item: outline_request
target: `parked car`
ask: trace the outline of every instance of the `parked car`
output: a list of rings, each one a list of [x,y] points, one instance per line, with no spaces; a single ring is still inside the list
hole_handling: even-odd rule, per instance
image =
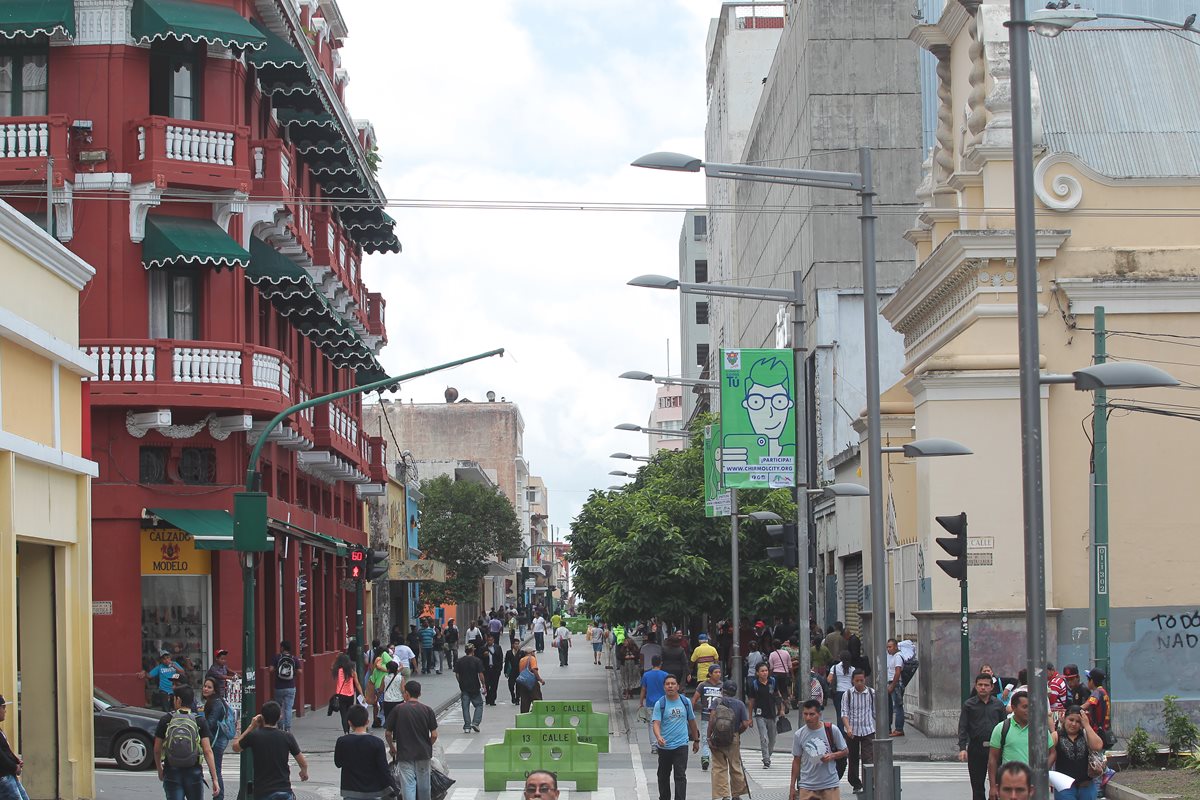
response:
[[[94,712],[94,745],[96,758],[114,758],[120,768],[128,770],[143,770],[153,768],[153,741],[156,728],[165,713],[160,710],[132,706],[122,703],[98,688],[94,688],[93,702]]]

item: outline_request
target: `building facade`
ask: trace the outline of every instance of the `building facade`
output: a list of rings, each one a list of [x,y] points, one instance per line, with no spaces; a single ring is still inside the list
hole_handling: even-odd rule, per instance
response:
[[[696,294],[680,292],[680,374],[682,378],[691,380],[707,378],[711,345],[710,324],[710,298]],[[679,281],[687,283],[708,283],[708,246],[707,211],[703,209],[690,209],[685,213],[679,241]],[[689,389],[683,393],[683,420],[690,420],[697,407],[697,395]]]
[[[379,376],[377,352],[386,339],[383,301],[360,280],[364,253],[399,251],[371,165],[374,130],[350,117],[342,98],[347,78],[337,53],[348,33],[334,0],[232,0],[182,3],[157,0],[83,0],[76,2],[23,4],[17,17],[9,13],[0,55],[19,79],[0,125],[0,183],[50,182],[52,205],[33,195],[15,201],[19,210],[46,223],[71,250],[97,266],[97,276],[80,300],[80,342],[97,364],[90,391],[91,456],[99,465],[91,511],[96,552],[93,599],[109,613],[94,616],[96,684],[128,703],[144,704],[150,688],[137,674],[166,649],[186,667],[195,686],[218,648],[231,650],[230,665],[242,670],[242,572],[232,546],[231,498],[243,483],[250,451],[271,417],[289,406]],[[270,434],[258,467],[268,500],[275,549],[257,560],[258,651],[252,664],[261,693],[270,696],[264,666],[282,638],[290,640],[305,664],[296,704],[322,703],[328,696],[328,665],[345,644],[354,595],[342,589],[347,545],[365,543],[363,511],[355,486],[385,480],[384,442],[364,433],[358,397],[294,414]]]
[[[25,762],[21,780],[32,798],[95,798],[92,723],[92,614],[112,614],[111,607],[92,605],[91,480],[98,466],[87,457],[88,417],[87,379],[94,375],[94,362],[79,349],[78,299],[95,273],[92,268],[7,203],[0,202],[0,279],[5,289],[0,298],[0,609],[0,692],[9,704],[3,732]]]
[[[668,430],[683,430],[685,418],[683,413],[684,395],[691,390],[678,384],[664,384],[656,387],[654,404],[648,417],[647,427]],[[662,450],[682,450],[686,441],[686,437],[649,433],[647,437],[649,442],[649,454],[653,455]]]

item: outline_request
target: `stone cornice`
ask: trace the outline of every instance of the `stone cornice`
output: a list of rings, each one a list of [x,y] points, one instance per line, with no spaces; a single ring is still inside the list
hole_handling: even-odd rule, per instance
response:
[[[1106,313],[1131,314],[1175,313],[1200,313],[1200,277],[1181,277],[1152,280],[1096,280],[1089,278],[1058,278],[1054,284],[1067,295],[1071,313],[1093,315],[1097,306],[1104,306]]]
[[[0,237],[48,271],[52,272],[76,290],[82,290],[96,272],[93,268],[57,241],[31,220],[6,203],[0,201]]]

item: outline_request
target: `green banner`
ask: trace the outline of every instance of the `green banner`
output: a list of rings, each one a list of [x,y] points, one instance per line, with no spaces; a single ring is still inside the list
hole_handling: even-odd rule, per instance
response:
[[[717,457],[720,438],[720,425],[705,425],[704,451],[705,505],[706,517],[715,517],[730,516],[732,512],[730,491],[722,486],[720,467]]]
[[[792,351],[784,349],[721,349],[720,356],[721,444],[720,461],[725,486],[729,488],[772,488],[793,486],[795,479],[794,465],[796,448],[795,417],[795,386]]]

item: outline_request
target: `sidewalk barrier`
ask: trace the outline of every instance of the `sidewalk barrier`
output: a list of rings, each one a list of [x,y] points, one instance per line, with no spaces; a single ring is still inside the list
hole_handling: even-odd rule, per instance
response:
[[[502,742],[484,745],[484,792],[504,792],[508,781],[523,781],[531,771],[546,770],[554,772],[560,781],[574,781],[577,792],[595,792],[598,788],[598,751],[596,745],[578,741],[575,731],[567,728],[535,729],[508,728]]]
[[[535,729],[568,728],[575,731],[579,742],[597,745],[599,753],[609,753],[609,714],[592,711],[592,701],[552,701],[541,700],[533,702],[530,712],[516,715],[516,728],[521,729]]]

